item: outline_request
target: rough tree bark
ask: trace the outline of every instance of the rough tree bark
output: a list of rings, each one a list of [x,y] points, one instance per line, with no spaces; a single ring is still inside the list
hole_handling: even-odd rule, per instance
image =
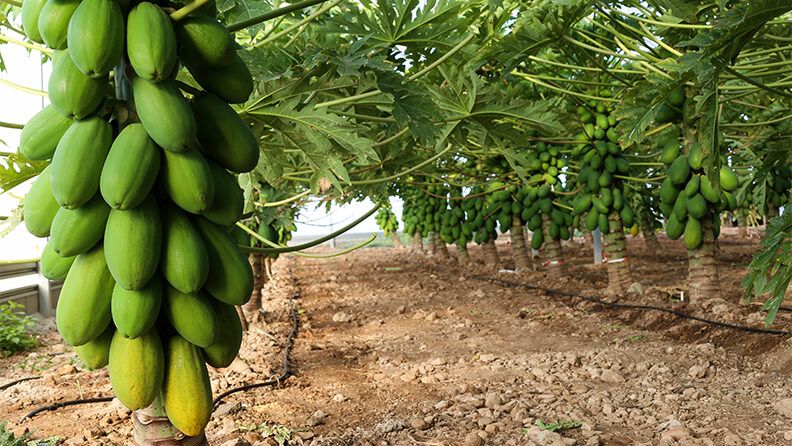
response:
[[[716,242],[714,238],[713,225],[711,218],[708,217],[701,220],[702,225],[703,239],[702,244],[697,248],[693,250],[688,250],[688,272],[689,298],[690,302],[700,302],[717,296],[719,292],[719,274],[716,256]]]
[[[662,250],[662,246],[659,241],[656,235],[654,228],[651,228],[649,224],[645,224],[641,226],[642,234],[646,245],[648,249],[652,252],[659,252]]]
[[[500,269],[500,260],[494,240],[491,239],[482,245],[483,252],[486,266],[496,269]]]
[[[263,254],[251,253],[248,258],[253,273],[254,285],[250,300],[243,307],[245,315],[248,315],[249,321],[255,321],[260,313],[262,308],[262,290],[267,280],[265,269],[265,257]]]
[[[434,237],[434,241],[437,257],[442,260],[448,260],[450,257],[447,247],[446,243],[438,233],[433,233]]]
[[[467,250],[467,246],[465,244],[457,243],[457,260],[460,266],[468,266],[470,262],[469,255]]]
[[[530,262],[526,248],[526,244],[524,230],[522,222],[519,216],[514,215],[512,221],[512,225],[510,233],[512,253],[515,264],[515,270],[519,272],[530,270]]]
[[[543,249],[544,253],[544,263],[546,272],[548,277],[556,278],[560,278],[565,275],[565,268],[562,256],[562,249],[560,240],[553,240],[549,233],[551,221],[550,215],[543,214],[542,229],[544,237]]]
[[[413,250],[417,252],[424,253],[424,248],[422,238],[420,232],[416,231],[413,235],[412,237],[412,241],[411,245]]]
[[[429,232],[427,239],[428,247],[428,254],[432,256],[436,254],[436,246],[435,241],[434,232]]]
[[[625,295],[632,282],[627,255],[626,239],[620,217],[614,215],[609,218],[609,232],[603,236],[604,249],[607,259],[608,286],[607,293],[613,296]]]
[[[393,240],[393,244],[395,248],[399,249],[403,249],[405,247],[404,246],[398,233],[399,232],[393,232],[391,236]]]
[[[747,217],[741,212],[737,219],[738,223],[738,238],[745,239],[749,238]]]

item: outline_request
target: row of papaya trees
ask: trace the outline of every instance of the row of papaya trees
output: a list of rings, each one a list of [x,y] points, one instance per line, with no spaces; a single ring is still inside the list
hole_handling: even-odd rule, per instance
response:
[[[239,351],[244,323],[255,323],[271,259],[315,246],[373,215],[386,235],[407,234],[418,247],[425,239],[440,257],[453,245],[460,262],[468,262],[468,243],[480,244],[488,264],[498,264],[497,236],[510,232],[516,269],[531,269],[534,250],[550,275],[565,277],[563,242],[575,236],[601,235],[608,260],[608,293],[619,297],[632,284],[625,236],[628,232],[657,248],[659,230],[688,249],[688,293],[695,303],[718,295],[717,240],[724,225],[766,225],[763,240],[744,280],[747,297],[768,296],[768,321],[772,321],[792,278],[792,213],[782,211],[790,204],[792,127],[791,4],[784,0],[746,2],[546,0],[406,0],[384,1],[305,0],[284,4],[266,1],[0,0],[0,53],[20,46],[54,68],[45,91],[0,78],[4,87],[47,98],[50,105],[25,124],[23,117],[0,125],[20,132],[19,143],[0,153],[0,190],[21,196],[32,181],[29,194],[2,220],[4,234],[22,222],[35,236],[50,237],[41,261],[54,279],[67,279],[57,317],[60,331],[89,367],[109,365],[115,392],[135,413],[135,443],[206,444],[204,429],[212,413],[208,368],[228,365]],[[298,245],[288,243],[301,207],[332,207],[369,199],[375,207],[331,235]],[[68,290],[87,292],[90,300],[77,304]],[[397,197],[404,204],[400,222],[390,206]],[[85,320],[84,306],[102,317]],[[112,363],[141,365],[124,371]]]

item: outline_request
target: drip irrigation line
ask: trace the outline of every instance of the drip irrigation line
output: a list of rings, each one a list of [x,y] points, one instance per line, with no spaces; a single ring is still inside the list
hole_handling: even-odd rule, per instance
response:
[[[100,397],[96,398],[81,399],[61,402],[60,402],[45,406],[40,407],[30,412],[23,417],[22,420],[32,418],[40,413],[47,411],[53,411],[64,407],[76,405],[105,402],[109,402],[113,400],[113,397]]]
[[[42,376],[31,376],[29,377],[21,378],[2,385],[0,385],[0,391],[7,389],[17,384],[28,381],[42,378]]]
[[[743,331],[749,333],[792,336],[790,331],[748,326],[713,320],[693,315],[669,308],[651,305],[610,302],[597,298],[576,293],[561,290],[514,282],[502,279],[478,275],[470,277],[475,280],[495,282],[504,286],[516,288],[523,288],[541,291],[553,295],[575,298],[613,308],[619,308],[662,312],[674,315],[681,318],[693,320],[703,323],[718,327]]]

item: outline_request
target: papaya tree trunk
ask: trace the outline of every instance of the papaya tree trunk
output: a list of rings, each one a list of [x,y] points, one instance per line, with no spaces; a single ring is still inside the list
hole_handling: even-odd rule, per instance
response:
[[[647,249],[651,252],[658,253],[662,250],[662,246],[657,238],[655,230],[649,224],[641,225],[641,230]]]
[[[468,266],[470,262],[469,256],[466,244],[457,243],[457,260],[460,266]]]
[[[694,303],[703,301],[717,296],[719,292],[719,272],[716,257],[716,242],[714,238],[713,225],[711,218],[707,217],[702,220],[702,244],[697,248],[692,250],[688,250],[688,272],[689,300]]]
[[[416,231],[413,235],[412,237],[412,241],[411,245],[413,250],[417,252],[424,253],[424,248],[422,238],[420,232]]]
[[[608,275],[608,284],[607,293],[613,296],[620,296],[625,294],[632,283],[627,254],[627,246],[623,228],[620,217],[613,215],[609,218],[609,232],[603,236],[604,249],[606,254],[607,260],[606,266]]]
[[[562,254],[562,249],[560,240],[553,240],[550,234],[551,219],[549,215],[543,214],[542,223],[542,229],[544,238],[543,249],[544,264],[548,277],[557,278],[562,278],[566,273]]]
[[[429,232],[427,239],[428,247],[428,254],[432,256],[436,254],[436,247],[434,235],[434,232]]]
[[[204,433],[198,436],[187,436],[174,427],[166,416],[161,393],[153,403],[147,408],[134,411],[131,417],[133,422],[133,442],[134,446],[208,446],[208,442]]]
[[[392,238],[394,247],[398,249],[402,249],[405,247],[404,246],[398,233],[399,232],[393,232],[391,236]]]
[[[439,259],[444,260],[448,260],[450,257],[447,247],[446,243],[438,233],[434,233],[434,239],[436,250],[437,255]]]
[[[262,309],[262,290],[267,280],[265,261],[265,255],[257,253],[251,253],[248,258],[253,273],[254,285],[250,300],[243,306],[245,316],[243,323],[255,322]]]
[[[527,271],[530,267],[530,262],[526,248],[526,244],[524,230],[522,222],[519,216],[514,215],[512,219],[512,225],[510,233],[512,253],[515,264],[515,270],[519,272]]]
[[[741,211],[737,218],[738,224],[738,237],[741,239],[746,239],[749,237],[748,230],[748,223],[746,215]]]
[[[485,243],[482,246],[485,262],[486,265],[494,269],[500,269],[500,260],[494,240],[490,239]]]

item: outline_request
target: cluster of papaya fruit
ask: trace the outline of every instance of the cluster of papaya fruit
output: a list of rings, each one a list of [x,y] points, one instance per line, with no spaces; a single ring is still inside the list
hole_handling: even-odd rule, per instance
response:
[[[586,227],[591,231],[599,228],[604,235],[610,231],[609,217],[618,215],[626,228],[634,226],[634,211],[625,199],[623,183],[616,175],[627,175],[631,167],[623,154],[615,128],[618,123],[612,112],[613,106],[597,100],[590,100],[586,106],[580,105],[576,111],[583,126],[583,132],[577,135],[575,139],[581,142],[573,149],[572,156],[581,159],[581,167],[577,179],[577,187],[582,189],[582,193],[578,194],[573,204],[575,217],[585,215]],[[603,97],[610,97],[613,93],[608,89],[603,89],[598,92]]]
[[[792,168],[785,165],[773,170],[766,177],[766,182],[764,190],[764,196],[765,202],[762,204],[762,188],[758,187],[754,187],[753,182],[746,190],[744,202],[754,206],[762,212],[769,208],[777,209],[782,206],[789,203],[792,198]]]
[[[684,235],[684,242],[687,248],[692,250],[698,248],[703,241],[703,230],[702,221],[707,220],[711,222],[716,239],[720,231],[720,220],[717,216],[724,210],[733,210],[737,208],[737,200],[733,193],[739,185],[738,177],[724,162],[719,173],[720,189],[716,188],[702,169],[703,159],[700,144],[693,143],[686,154],[681,154],[679,141],[676,134],[672,133],[661,154],[661,160],[666,166],[667,177],[660,186],[660,211],[666,219],[666,232],[669,238],[676,240]]]
[[[465,221],[462,226],[461,231],[467,238],[471,238],[476,244],[483,244],[496,239],[501,203],[509,200],[510,192],[504,190],[505,184],[495,181],[485,187],[477,186],[471,189],[469,198],[463,200],[460,207],[465,213]],[[507,220],[504,213],[503,221]]]
[[[462,189],[459,187],[451,187],[449,193],[450,198],[440,210],[441,217],[439,234],[442,241],[448,244],[456,244],[465,246],[472,237],[472,232],[465,221],[465,213],[461,205]]]
[[[399,224],[398,219],[392,209],[388,200],[385,205],[381,206],[376,215],[376,221],[379,227],[383,232],[386,237],[398,232]]]
[[[424,237],[428,237],[429,233],[439,228],[441,214],[435,212],[439,199],[430,195],[419,188],[410,188],[403,192],[404,205],[402,218],[404,222],[404,232],[411,236],[417,233]],[[429,193],[437,188],[434,186],[429,186]]]
[[[188,436],[200,435],[209,419],[212,401],[207,366],[227,367],[238,353],[243,333],[235,307],[249,300],[254,280],[248,261],[229,232],[242,215],[244,197],[234,174],[252,170],[260,158],[257,138],[229,104],[246,101],[254,88],[250,73],[238,55],[234,37],[212,15],[213,2],[176,23],[158,3],[111,0],[23,0],[22,20],[27,37],[55,49],[48,92],[51,104],[31,119],[21,133],[20,152],[31,160],[51,160],[27,195],[23,211],[26,228],[37,237],[50,237],[41,259],[43,273],[51,279],[66,279],[57,304],[56,321],[61,335],[90,369],[108,366],[115,395],[130,411],[147,407],[162,393],[166,413],[174,426]],[[190,101],[183,95],[175,79],[183,63],[203,90],[193,88]],[[112,97],[131,88],[131,97]]]

